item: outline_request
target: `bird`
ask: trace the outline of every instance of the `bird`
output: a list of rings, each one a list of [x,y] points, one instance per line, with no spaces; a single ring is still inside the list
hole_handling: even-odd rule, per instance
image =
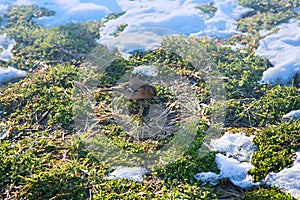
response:
[[[155,87],[147,82],[144,81],[137,78],[131,78],[130,80],[124,83],[121,83],[120,85],[109,88],[103,88],[99,90],[102,91],[115,91],[121,94],[126,98],[132,100],[149,99],[154,97],[157,95],[157,91]]]

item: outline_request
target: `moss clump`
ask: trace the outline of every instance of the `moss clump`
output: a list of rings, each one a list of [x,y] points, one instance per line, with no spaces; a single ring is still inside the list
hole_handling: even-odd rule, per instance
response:
[[[99,37],[98,29],[101,23],[97,22],[87,22],[74,24],[72,23],[62,26],[49,28],[45,28],[32,21],[33,17],[47,16],[54,13],[45,9],[40,9],[35,6],[18,6],[9,8],[8,12],[6,15],[8,19],[8,23],[2,31],[6,33],[17,42],[12,51],[14,59],[4,64],[27,70],[36,68],[39,62],[54,64],[65,62],[70,62],[74,60],[82,60],[96,45],[95,39]]]
[[[217,10],[217,8],[212,5],[214,4],[210,3],[206,3],[208,4],[202,4],[196,7],[199,9],[203,12],[203,13],[208,14],[211,16],[213,16]]]
[[[300,109],[300,89],[295,87],[285,86],[276,86],[268,91],[265,95],[255,102],[251,102],[254,104],[252,111],[256,122],[261,125],[268,124],[275,124],[281,121],[282,115],[286,114],[292,110]]]
[[[270,30],[271,29],[276,25],[286,22],[290,19],[297,16],[293,11],[289,10],[285,10],[277,13],[269,12],[258,13],[250,18],[244,18],[239,20],[238,23],[238,30],[244,32],[250,32],[254,33],[264,29]]]
[[[38,18],[46,16],[51,16],[55,14],[55,12],[47,9],[45,8],[38,7],[37,5],[28,6],[22,5],[18,6],[9,7],[8,12],[3,16],[9,19],[8,22],[7,26],[10,27],[15,26],[16,24],[20,25],[26,22],[32,23],[32,19],[34,18]]]
[[[217,65],[217,69],[221,72],[224,77],[224,87],[227,92],[227,99],[238,99],[253,98],[257,98],[263,94],[263,91],[259,90],[264,86],[258,84],[263,72],[268,68],[272,66],[264,59],[254,56],[252,52],[246,52],[234,51],[229,48],[220,47],[217,51],[215,57],[215,61]]]
[[[298,119],[297,121],[284,123],[277,125],[271,125],[264,128],[257,132],[255,137],[253,141],[258,147],[258,151],[254,152],[251,163],[256,167],[250,171],[256,181],[260,181],[262,179],[270,172],[277,172],[291,165],[295,154],[294,153],[300,146],[299,142],[300,130],[300,124]]]
[[[5,129],[8,130],[7,136],[14,138],[31,133],[30,130],[35,130],[37,131],[49,128],[55,126],[61,126],[70,129],[70,125],[72,122],[72,105],[73,85],[73,81],[77,75],[77,69],[71,65],[57,65],[45,71],[39,71],[29,76],[25,79],[13,85],[8,85],[7,88],[3,89],[0,95],[0,107],[4,114],[1,116],[7,121]]]
[[[273,13],[277,13],[282,11],[291,10],[296,7],[300,6],[300,3],[296,1],[292,0],[281,1],[279,0],[239,0],[239,4],[246,7],[249,7],[261,12],[265,12],[269,11]]]
[[[197,133],[194,140],[189,147],[182,157],[173,163],[166,166],[166,168],[158,171],[158,174],[167,181],[179,181],[179,182],[183,181],[187,183],[194,184],[198,184],[194,176],[197,173],[210,171],[218,173],[218,169],[214,160],[215,158],[215,153],[213,152],[206,154],[201,154],[204,153],[199,150],[203,142],[203,139],[206,134],[206,131],[208,127],[207,123],[205,121],[201,121],[198,127]]]
[[[244,200],[254,200],[271,199],[281,199],[290,200],[294,200],[296,199],[292,197],[291,194],[287,194],[278,190],[279,189],[273,188],[260,188],[257,190],[249,191],[245,192]]]
[[[1,198],[28,199],[36,199],[40,198],[44,199],[55,198],[69,198],[80,197],[83,199],[88,197],[88,188],[91,181],[91,176],[100,176],[106,173],[106,168],[98,164],[94,158],[84,151],[82,146],[78,140],[69,138],[67,143],[63,138],[67,137],[66,133],[58,131],[48,131],[31,132],[33,133],[19,141],[5,140],[0,141],[0,157],[2,161],[0,168],[0,174],[1,180],[0,187],[7,190],[1,194]]]
[[[129,25],[127,24],[121,24],[118,26],[117,33],[116,31],[115,36],[119,36],[122,32],[124,29],[125,31],[125,28]]]
[[[261,88],[261,92],[265,92],[264,96],[258,99],[245,99],[237,101],[233,100],[230,100],[227,112],[228,118],[226,119],[229,126],[235,126],[239,125],[250,126],[257,126],[255,127],[264,126],[267,124],[276,124],[281,122],[282,116],[292,110],[297,110],[300,106],[300,92],[299,88],[287,86],[277,86],[269,88]]]
[[[259,30],[268,29],[272,28],[280,23],[287,22],[289,19],[300,16],[294,10],[295,8],[300,6],[299,2],[291,0],[286,1],[274,0],[269,1],[269,0],[260,1],[258,0],[240,0],[239,3],[243,6],[253,8],[258,12],[256,14],[250,17],[241,19],[238,22],[238,30],[243,32],[258,33]]]

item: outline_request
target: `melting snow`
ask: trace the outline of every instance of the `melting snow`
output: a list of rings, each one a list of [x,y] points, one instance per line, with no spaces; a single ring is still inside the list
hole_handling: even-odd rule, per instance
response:
[[[7,82],[15,78],[21,78],[26,76],[26,72],[21,70],[15,69],[17,68],[10,67],[6,68],[0,67],[0,85],[5,82]]]
[[[267,184],[275,186],[287,192],[292,194],[292,196],[298,199],[300,199],[300,152],[296,152],[297,157],[294,162],[292,167],[288,168],[286,168],[277,173],[269,173],[265,179],[265,181]]]
[[[133,180],[141,182],[143,180],[143,176],[147,173],[147,170],[145,168],[139,167],[130,167],[118,166],[109,176],[108,178],[111,179],[122,179],[127,178],[125,179]]]
[[[0,45],[1,51],[0,56],[0,60],[7,61],[13,58],[13,56],[11,52],[12,49],[16,43],[16,42],[5,34],[1,35],[0,36]]]
[[[260,41],[260,45],[257,50],[256,53],[257,56],[268,58],[274,67],[270,68],[263,73],[262,82],[273,84],[282,84],[286,85],[291,83],[294,76],[295,76],[296,72],[300,72],[300,28],[298,24],[300,20],[290,20],[290,23],[281,24],[279,27],[280,29],[277,33],[271,34],[265,38]]]
[[[241,133],[232,134],[227,132],[219,139],[212,140],[211,145],[216,151],[224,152],[225,155],[221,154],[222,153],[216,154],[215,160],[220,171],[220,174],[216,174],[211,172],[202,172],[195,175],[195,178],[204,182],[209,182],[212,184],[217,184],[218,179],[225,178],[229,178],[233,184],[243,188],[250,188],[256,185],[252,180],[251,176],[247,174],[249,170],[253,168],[250,162],[251,156],[255,149],[255,147],[252,142],[253,136],[249,137],[244,135]]]
[[[6,36],[6,34],[2,34],[4,35],[0,35],[0,45],[2,52],[1,50],[0,56],[0,60],[7,61],[13,58],[13,56],[11,52],[12,49],[16,43],[14,40]],[[26,75],[26,72],[21,70],[16,69],[12,67],[5,68],[1,67],[0,68],[0,85],[5,82],[10,81],[11,79],[23,77]]]
[[[283,116],[282,118],[284,121],[295,120],[299,118],[300,118],[300,110],[293,110],[288,113],[284,115]]]

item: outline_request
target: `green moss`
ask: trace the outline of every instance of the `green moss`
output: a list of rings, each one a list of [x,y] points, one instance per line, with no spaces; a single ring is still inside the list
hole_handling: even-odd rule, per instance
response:
[[[2,195],[2,197],[13,197],[16,199],[47,199],[55,197],[61,199],[79,197],[85,200],[88,196],[88,188],[92,177],[103,176],[106,171],[105,167],[97,164],[96,160],[83,150],[82,145],[75,139],[70,143],[66,143],[62,137],[63,133],[57,132],[54,134],[47,131],[37,133],[32,133],[30,136],[16,142],[8,141],[0,141],[0,155],[2,162],[0,169],[1,182],[0,185],[1,188],[10,188],[8,192]]]
[[[246,52],[234,51],[229,48],[219,48],[216,53],[215,58],[215,62],[218,64],[217,67],[224,76],[224,87],[227,92],[227,99],[234,99],[257,98],[263,94],[260,88],[262,87],[259,83],[262,74],[267,68],[271,67],[270,63],[266,62],[266,60],[255,56],[252,51],[251,53]]]
[[[140,183],[133,181],[123,180],[103,181],[100,183],[96,184],[93,190],[94,192],[94,199],[146,199],[182,199],[216,199],[216,196],[212,194],[210,189],[205,189],[198,186],[192,186],[187,184],[181,183],[167,183],[164,181],[157,179],[150,179],[144,183]]]
[[[196,7],[199,9],[204,13],[211,15],[214,15],[217,10],[217,8],[212,5],[214,4],[209,3],[207,4],[202,4]]]
[[[115,36],[119,36],[122,31],[129,25],[127,24],[121,24],[118,26],[117,33],[116,31]]]
[[[256,167],[250,171],[256,182],[262,179],[270,172],[277,172],[291,165],[295,156],[294,152],[300,147],[298,140],[300,135],[300,124],[298,120],[294,122],[289,122],[280,124],[276,126],[272,125],[266,127],[257,132],[255,137],[253,141],[258,147],[258,151],[254,152],[251,163]]]
[[[266,199],[264,200],[273,199],[283,199],[288,200],[292,200],[296,199],[292,197],[291,194],[287,194],[278,190],[279,189],[273,188],[259,188],[258,190],[250,191],[245,192],[244,200],[261,200]]]
[[[32,20],[33,17],[49,16],[53,12],[38,8],[35,6],[20,6],[16,7],[11,7],[6,15],[8,18],[8,24],[4,27],[3,31],[13,38],[17,43],[12,51],[14,59],[4,64],[27,70],[36,68],[40,62],[52,64],[63,62],[70,62],[74,60],[82,60],[96,45],[95,39],[100,37],[99,36],[98,28],[100,27],[100,22],[84,22],[75,24],[71,23],[64,26],[48,28],[39,25]]]
[[[6,123],[9,137],[18,137],[24,134],[26,135],[29,130],[38,130],[47,128],[49,126],[62,126],[66,128],[72,123],[72,108],[73,82],[77,74],[77,71],[75,67],[71,65],[57,65],[49,70],[36,72],[25,79],[16,84],[7,86],[0,95],[0,107],[4,113],[3,117],[10,123]]]
[[[99,83],[100,86],[110,85],[113,84],[113,85],[117,84],[118,80],[125,74],[126,70],[127,72],[130,68],[131,62],[126,60],[123,58],[119,56],[117,56],[108,66],[103,73],[100,74]]]
[[[286,22],[290,19],[295,17],[299,17],[299,13],[296,13],[293,9],[300,6],[299,2],[292,0],[285,1],[275,0],[270,0],[272,1],[266,0],[262,1],[256,0],[240,0],[239,3],[243,6],[252,8],[256,10],[257,12],[255,15],[238,20],[238,30],[243,32],[247,32],[254,33],[264,29],[270,29],[279,24],[280,23]]]
[[[194,140],[190,145],[188,149],[184,154],[184,155],[174,162],[167,165],[166,168],[158,171],[159,175],[167,181],[171,181],[171,182],[175,181],[181,182],[181,181],[192,184],[196,184],[197,181],[194,177],[194,175],[200,172],[208,172],[206,171],[219,172],[215,162],[215,154],[216,153],[212,152],[206,155],[201,152],[200,149],[201,146],[208,127],[205,121],[201,121],[198,127],[197,134]]]
[[[265,29],[269,30],[275,26],[281,23],[287,22],[288,20],[297,16],[293,11],[289,10],[285,10],[277,13],[269,12],[258,13],[255,15],[249,18],[240,19],[238,22],[238,30],[244,32],[252,32],[254,33]]]
[[[239,0],[239,4],[246,7],[249,7],[262,12],[270,11],[271,12],[276,13],[281,11],[290,10],[299,6],[300,6],[300,3],[296,1],[292,0],[280,1],[282,0]]]
[[[280,123],[283,115],[291,111],[299,108],[300,104],[300,93],[299,88],[287,86],[277,86],[273,87],[260,88],[260,92],[266,93],[261,98],[257,99],[253,98],[249,99],[235,100],[233,99],[229,101],[227,112],[226,124],[229,126],[235,126],[240,125],[249,127],[256,126],[264,126],[267,124],[273,124]]]
[[[300,92],[299,88],[286,86],[276,86],[268,91],[265,95],[256,101],[251,102],[254,108],[250,109],[253,115],[253,118],[256,122],[256,124],[264,125],[265,124],[275,124],[278,122],[280,122],[283,115],[293,110],[299,109],[300,105]]]
[[[32,21],[33,18],[38,18],[46,16],[51,16],[55,14],[55,12],[47,9],[45,8],[38,7],[37,5],[27,6],[23,5],[19,5],[21,6],[12,6],[8,8],[8,11],[4,16],[9,19],[8,23],[8,27],[14,26],[17,24],[19,25],[25,23],[23,22],[28,22]]]
[[[102,23],[105,23],[111,20],[116,19],[126,13],[124,12],[116,14],[113,13],[109,15],[102,20]]]

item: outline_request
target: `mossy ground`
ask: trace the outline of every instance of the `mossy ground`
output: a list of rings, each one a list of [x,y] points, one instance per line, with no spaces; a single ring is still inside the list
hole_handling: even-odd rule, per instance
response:
[[[184,154],[176,161],[147,175],[143,183],[126,180],[109,180],[105,178],[110,171],[109,167],[94,157],[84,146],[77,136],[74,127],[73,114],[74,82],[88,53],[96,47],[95,39],[99,37],[98,29],[102,23],[98,22],[79,23],[50,28],[45,28],[35,23],[32,18],[53,14],[53,12],[34,6],[11,7],[5,17],[8,21],[2,31],[18,42],[12,51],[14,59],[8,62],[2,62],[1,66],[12,66],[29,71],[26,78],[17,82],[4,85],[0,88],[0,161],[0,199],[86,199],[90,198],[99,199],[216,199],[223,197],[230,184],[225,182],[225,190],[218,186],[202,185],[193,178],[196,173],[203,171],[218,171],[214,159],[214,152],[200,158],[198,150],[201,146],[208,125],[205,114],[199,124],[196,138]],[[257,12],[238,21],[238,29],[251,34],[245,35],[237,34],[225,41],[212,41],[205,38],[198,39],[197,43],[206,48],[218,70],[227,78],[224,82],[228,107],[226,114],[224,131],[242,131],[248,134],[255,134],[254,142],[258,146],[258,150],[253,156],[252,162],[255,167],[251,172],[256,181],[263,179],[269,171],[276,172],[292,163],[295,151],[299,148],[299,120],[294,122],[281,122],[281,115],[289,111],[300,108],[300,89],[292,86],[278,86],[262,85],[258,83],[264,70],[272,66],[267,60],[255,56],[254,52],[261,38],[258,33],[260,29],[271,29],[275,25],[292,17],[299,17],[299,13],[293,9],[300,6],[296,1],[252,1],[240,0],[242,5],[255,8]],[[138,53],[128,60],[117,58],[104,73],[99,84],[116,84],[117,80],[128,70],[135,66],[156,62],[174,68],[181,74],[194,79],[192,66],[181,58],[167,51],[159,49],[142,54]],[[254,199],[292,199],[292,197],[273,188],[261,188],[248,191],[237,189],[231,195],[227,193],[227,198]],[[131,151],[143,151],[158,148],[163,141],[158,140],[146,144],[129,141]],[[198,79],[199,89],[198,98],[208,104],[209,92],[205,91],[206,83]],[[124,142],[124,131],[114,131],[110,138],[125,146],[127,141]],[[237,43],[245,44],[245,51],[234,51],[224,45]],[[110,97],[106,93],[95,97],[98,102],[108,101]],[[214,12],[213,5],[198,7],[203,10],[208,9],[209,13]],[[160,96],[173,96],[160,87]],[[118,31],[122,31],[127,25],[121,25]],[[106,124],[107,129],[114,126]],[[113,15],[106,20],[119,16]]]

